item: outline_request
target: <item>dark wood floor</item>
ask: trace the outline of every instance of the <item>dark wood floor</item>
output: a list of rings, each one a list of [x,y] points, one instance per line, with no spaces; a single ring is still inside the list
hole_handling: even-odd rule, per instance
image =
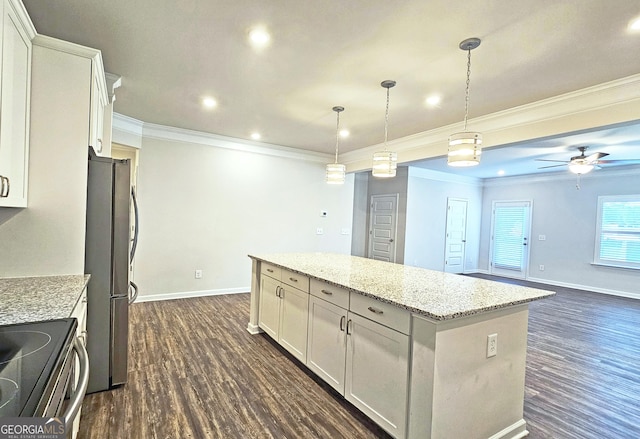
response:
[[[83,405],[80,438],[292,438],[383,438],[388,436],[338,395],[320,382],[264,335],[252,336],[245,331],[249,313],[249,294],[230,295],[136,304],[131,307],[131,320],[129,382],[120,388],[87,396]],[[544,287],[557,291],[558,295],[531,304],[524,413],[531,439],[623,439],[640,438],[640,301],[566,289]]]

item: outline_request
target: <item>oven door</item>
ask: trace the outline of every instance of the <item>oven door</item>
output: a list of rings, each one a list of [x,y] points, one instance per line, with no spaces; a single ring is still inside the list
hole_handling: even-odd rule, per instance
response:
[[[74,421],[81,407],[84,396],[85,396],[89,377],[89,365],[88,356],[82,338],[76,337],[73,342],[72,346],[67,355],[60,373],[57,378],[54,389],[48,403],[45,408],[43,413],[38,416],[47,417],[62,417],[64,420],[67,437],[73,437],[73,427]],[[76,357],[78,358],[79,370],[76,370]],[[79,378],[76,386],[75,374],[78,374]]]

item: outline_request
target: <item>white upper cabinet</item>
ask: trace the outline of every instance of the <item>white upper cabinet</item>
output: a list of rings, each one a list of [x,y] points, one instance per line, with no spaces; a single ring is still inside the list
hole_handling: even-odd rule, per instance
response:
[[[90,117],[90,131],[89,144],[98,155],[105,155],[111,149],[106,147],[105,143],[104,122],[104,118],[105,108],[108,104],[106,86],[104,72],[102,65],[101,58],[99,63],[97,60],[92,60]]]
[[[29,142],[32,40],[35,35],[35,30],[21,2],[14,0],[2,0],[2,17],[1,28],[2,42],[0,46],[1,56],[0,89],[0,207],[26,207],[28,194]]]

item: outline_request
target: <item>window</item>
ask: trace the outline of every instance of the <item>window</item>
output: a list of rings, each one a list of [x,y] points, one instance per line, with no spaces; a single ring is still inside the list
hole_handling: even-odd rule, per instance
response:
[[[627,195],[623,196],[599,196],[598,201],[598,210],[594,264],[640,269],[640,195]]]

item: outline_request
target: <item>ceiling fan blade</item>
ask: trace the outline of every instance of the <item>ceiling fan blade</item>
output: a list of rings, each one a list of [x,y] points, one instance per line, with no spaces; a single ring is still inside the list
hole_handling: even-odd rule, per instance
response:
[[[566,166],[566,164],[560,164],[558,165],[553,165],[541,167],[537,168],[539,169],[544,169],[556,167]]]
[[[640,164],[640,159],[629,159],[627,160],[597,160],[597,164]]]
[[[569,161],[563,160],[558,160],[540,159],[535,159],[535,161],[543,161],[552,162],[565,163],[569,163]]]
[[[609,155],[610,154],[606,153],[596,152],[598,153],[594,153],[586,157],[586,162],[589,163],[593,162],[600,159],[600,158],[605,157]]]

